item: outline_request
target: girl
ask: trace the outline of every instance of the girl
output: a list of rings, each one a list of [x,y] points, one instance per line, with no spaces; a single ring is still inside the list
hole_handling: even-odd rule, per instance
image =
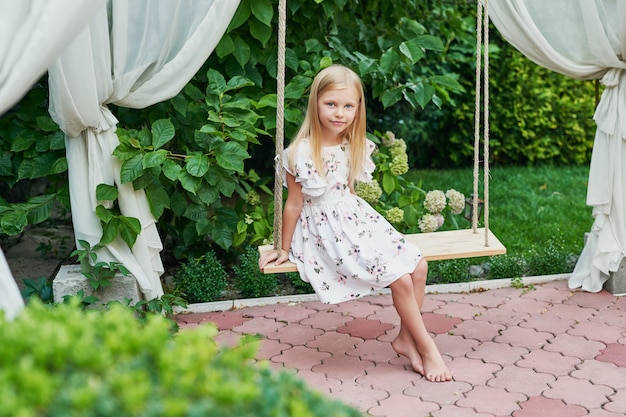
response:
[[[336,303],[360,297],[387,286],[391,288],[393,303],[401,319],[400,332],[391,345],[397,353],[409,359],[413,369],[432,382],[451,381],[451,376],[433,340],[426,330],[420,311],[423,302],[426,280],[427,264],[419,249],[411,244],[368,204],[354,193],[355,181],[370,182],[375,166],[370,156],[375,148],[374,143],[366,139],[366,114],[363,89],[360,78],[348,68],[338,65],[333,65],[319,72],[312,84],[305,119],[294,141],[284,152],[283,159],[288,196],[284,208],[281,250],[268,253],[258,260],[261,271],[270,261],[280,264],[289,259],[295,263],[302,279],[312,285],[321,301],[327,303]]]

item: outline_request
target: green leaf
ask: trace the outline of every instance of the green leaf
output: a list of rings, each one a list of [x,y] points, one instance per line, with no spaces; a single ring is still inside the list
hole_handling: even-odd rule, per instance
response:
[[[245,67],[245,65],[249,62],[251,53],[250,47],[248,43],[240,37],[238,36],[234,39],[235,49],[233,55],[241,67]]]
[[[96,208],[96,215],[102,222],[107,223],[111,222],[115,217],[115,216],[112,211],[106,208],[102,205],[98,205]]]
[[[56,199],[56,194],[48,194],[33,197],[28,200],[28,204],[29,208],[28,213],[28,220],[30,224],[38,224],[46,220],[50,217],[52,210],[53,205]]]
[[[214,94],[219,95],[223,93],[226,87],[226,81],[222,74],[215,70],[211,69],[207,71],[208,85],[207,90]]]
[[[195,177],[201,177],[205,175],[209,168],[210,162],[208,157],[204,153],[197,152],[188,157],[185,164],[185,170],[191,175]]]
[[[197,192],[197,195],[203,203],[207,205],[211,205],[219,199],[219,190],[215,187],[211,186],[204,181]]]
[[[207,218],[208,214],[206,206],[198,204],[192,204],[187,207],[183,216],[193,221],[199,221]]]
[[[147,187],[146,186],[145,191],[152,215],[158,220],[163,214],[166,208],[169,208],[170,199],[168,194],[162,186],[158,185],[151,185]]]
[[[211,231],[211,236],[214,241],[221,247],[226,250],[227,250],[232,246],[233,242],[233,238],[232,231],[225,226],[226,225],[219,223],[215,223]]]
[[[240,89],[241,88],[248,86],[253,86],[254,84],[252,81],[244,77],[240,76],[234,76],[234,77],[230,79],[227,83],[225,88],[223,92],[226,92]],[[249,98],[248,100],[246,96],[246,101],[249,102]]]
[[[419,61],[425,55],[423,51],[418,43],[416,39],[414,39],[409,41],[403,42],[398,46],[400,53],[409,59],[411,64],[413,65]]]
[[[444,46],[440,38],[430,35],[422,35],[415,38],[415,42],[422,48],[430,50],[439,51],[443,50]]]
[[[243,172],[244,166],[244,159],[249,158],[249,155],[244,147],[240,144],[236,142],[228,142],[221,146],[216,153],[216,163],[223,168],[239,172]]]
[[[36,140],[35,136],[31,134],[32,135],[24,136],[20,135],[15,139],[11,145],[11,152],[21,152],[26,150],[32,146]]]
[[[182,170],[182,168],[175,160],[167,159],[163,164],[162,170],[164,175],[171,181],[177,181]]]
[[[141,154],[137,154],[130,159],[123,162],[122,165],[120,174],[122,183],[129,183],[139,177],[143,172],[143,158]]]
[[[175,137],[175,129],[172,123],[169,119],[161,119],[156,121],[152,125],[151,134],[152,132],[152,139],[151,143],[155,150],[159,149]]]
[[[3,232],[4,233],[10,236],[14,236],[20,234],[24,229],[28,223],[26,211],[10,211],[3,214],[0,219],[0,226]]]
[[[98,184],[96,188],[96,200],[108,200],[112,201],[118,199],[118,191],[117,187],[106,184]]]
[[[272,1],[268,0],[255,0],[251,2],[251,11],[254,16],[261,22],[269,28],[271,28],[272,17],[274,13],[274,9]]]
[[[273,33],[272,28],[262,23],[257,20],[250,20],[249,23],[250,30],[250,34],[261,43],[263,47],[266,47],[268,42],[271,37]]]
[[[394,48],[389,48],[381,55],[380,60],[380,66],[383,72],[389,73],[393,73],[393,67],[400,61],[397,53],[392,49]]]
[[[220,59],[234,52],[235,47],[232,38],[229,34],[224,34],[220,41],[216,47],[215,52]]]
[[[164,149],[159,149],[159,150],[147,153],[143,156],[143,160],[142,164],[144,169],[152,168],[153,167],[162,165],[167,159],[169,152]]]
[[[109,244],[115,240],[119,234],[119,222],[117,218],[112,218],[108,223],[103,224],[103,233],[99,243],[104,245]]]
[[[36,123],[38,128],[45,132],[56,132],[60,130],[59,126],[53,121],[51,117],[47,116],[39,116],[37,117],[36,118]]]
[[[141,223],[137,218],[122,216],[119,217],[120,223],[119,230],[120,236],[127,244],[131,248],[133,247],[136,241],[138,235],[141,231]]]
[[[195,195],[201,183],[201,179],[190,175],[186,170],[181,170],[178,177],[179,180],[184,189],[190,192]]]
[[[400,100],[402,96],[402,92],[401,90],[397,88],[392,88],[394,89],[389,89],[384,92],[381,98],[381,101],[385,109],[386,108],[387,108],[394,104]]]
[[[227,29],[227,33],[228,33],[244,24],[246,22],[247,22],[251,14],[250,6],[249,2],[242,2],[236,11],[232,19],[231,20]]]
[[[389,172],[385,172],[383,175],[383,180],[382,182],[383,190],[388,194],[392,193],[395,189],[397,184],[397,177]]]

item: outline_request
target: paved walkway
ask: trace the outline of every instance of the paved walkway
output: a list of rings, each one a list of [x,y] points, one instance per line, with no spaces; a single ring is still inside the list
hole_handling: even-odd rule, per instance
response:
[[[216,323],[220,331],[216,339],[217,344],[234,345],[243,334],[259,334],[263,336],[257,359],[267,360],[272,368],[296,373],[315,389],[352,405],[366,415],[392,417],[463,417],[467,416],[560,417],[588,416],[595,417],[625,416],[626,407],[626,297],[617,297],[605,292],[595,294],[568,290],[566,281],[559,280],[522,288],[505,288],[465,293],[427,295],[423,313],[426,324],[454,376],[453,382],[432,384],[411,370],[408,361],[396,354],[389,345],[398,331],[399,321],[389,295],[378,295],[336,305],[325,305],[316,301],[248,307],[221,312],[178,314],[177,319],[183,330],[209,322]]]

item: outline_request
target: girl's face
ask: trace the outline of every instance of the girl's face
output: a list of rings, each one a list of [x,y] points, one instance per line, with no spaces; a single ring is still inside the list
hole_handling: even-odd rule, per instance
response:
[[[355,118],[357,113],[359,102],[359,95],[355,87],[347,87],[346,88],[330,89],[325,91],[318,96],[317,105],[318,114],[324,139],[325,145],[336,145],[342,138],[342,133],[351,125]]]

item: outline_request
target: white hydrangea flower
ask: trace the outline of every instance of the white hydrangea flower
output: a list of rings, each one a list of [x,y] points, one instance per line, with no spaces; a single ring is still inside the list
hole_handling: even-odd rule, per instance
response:
[[[404,219],[404,211],[401,209],[397,207],[393,207],[385,212],[385,217],[390,223],[395,224],[400,224]]]
[[[425,233],[432,232],[436,231],[438,227],[438,223],[436,218],[433,214],[427,213],[422,216],[418,221],[418,225],[421,231],[421,232]]]
[[[431,213],[441,213],[445,209],[446,205],[446,197],[443,191],[437,190],[432,190],[427,193],[425,197],[424,203],[424,207]]]
[[[360,182],[356,184],[355,189],[356,194],[362,198],[370,204],[374,204],[378,201],[382,194],[382,190],[376,179],[373,179],[370,183]]]
[[[461,213],[464,209],[465,203],[465,198],[463,194],[454,189],[450,189],[445,194],[448,199],[450,208],[452,213],[456,215]]]

